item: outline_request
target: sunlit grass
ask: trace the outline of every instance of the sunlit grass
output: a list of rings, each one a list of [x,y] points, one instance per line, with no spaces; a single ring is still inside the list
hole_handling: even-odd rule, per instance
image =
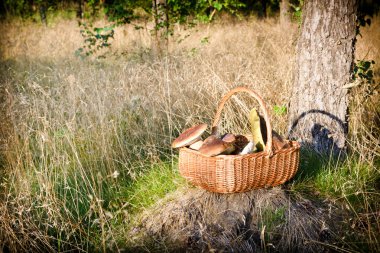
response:
[[[324,157],[315,153],[311,150],[302,150],[300,169],[294,180],[294,189],[301,190],[304,186],[307,190],[308,186],[319,194],[322,194],[327,197],[336,198],[346,198],[350,199],[363,194],[370,193],[377,195],[377,189],[376,188],[380,178],[380,174],[375,164],[368,164],[359,160],[357,155],[352,154],[345,158],[340,160],[335,159],[332,157]]]
[[[131,212],[140,212],[144,209],[149,207],[161,199],[167,194],[174,191],[179,187],[185,185],[185,180],[179,175],[176,164],[173,167],[171,163],[161,163],[154,165],[150,168],[140,177],[136,180],[132,182],[120,192],[120,198],[125,200],[129,204]]]

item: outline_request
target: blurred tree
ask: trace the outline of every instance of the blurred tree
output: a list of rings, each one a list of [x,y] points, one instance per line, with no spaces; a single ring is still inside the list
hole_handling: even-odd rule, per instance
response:
[[[78,6],[77,13],[77,18],[82,19],[83,19],[84,15],[83,16],[84,12],[84,0],[78,0],[77,2]]]
[[[131,10],[139,8],[152,15],[153,0],[4,0],[0,2],[0,15],[3,16],[7,15],[14,16],[28,17],[40,11],[38,7],[43,6],[45,10],[42,11],[46,17],[47,10],[55,9],[58,5],[69,7],[75,5],[77,6],[77,18],[94,18],[100,10],[104,10],[107,16],[122,23],[126,23],[131,17]],[[194,17],[198,19],[203,18],[203,21],[209,21],[217,12],[224,11],[233,14],[239,13],[250,14],[265,16],[269,13],[276,13],[279,9],[279,0],[191,0],[187,1],[177,0],[166,0],[167,10],[170,22],[182,22],[186,21],[188,17]],[[89,9],[89,12],[85,12],[85,7]],[[289,0],[293,2],[298,0]]]
[[[50,5],[49,1],[37,0],[36,2],[38,6],[39,13],[41,21],[44,25],[47,25],[47,10],[49,3]]]
[[[283,25],[287,25],[291,22],[290,9],[289,0],[282,0],[280,3],[280,23]]]
[[[260,12],[262,17],[265,18],[267,17],[267,0],[260,0],[261,6],[261,12]]]
[[[29,16],[33,13],[35,5],[34,1],[28,0],[4,0],[6,1],[1,1],[2,8],[4,12],[5,13],[1,13],[2,16],[18,16],[25,17]]]
[[[156,55],[158,55],[162,53],[167,50],[168,46],[169,24],[168,8],[166,0],[152,0],[152,12],[155,23],[155,25],[153,33],[154,34],[156,43],[155,44],[153,50]]]
[[[120,24],[130,23],[134,16],[134,7],[132,1],[120,0],[106,0],[104,3],[104,10],[106,15],[109,20],[117,23]]]

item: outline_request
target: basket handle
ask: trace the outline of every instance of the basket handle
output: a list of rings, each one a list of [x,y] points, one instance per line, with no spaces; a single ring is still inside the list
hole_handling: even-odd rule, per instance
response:
[[[218,108],[216,112],[212,126],[212,134],[216,134],[218,125],[220,120],[221,113],[223,109],[225,104],[232,95],[239,92],[246,92],[248,93],[258,101],[261,108],[263,112],[267,130],[267,140],[266,145],[264,149],[264,153],[265,151],[270,157],[272,154],[272,129],[269,118],[269,114],[267,110],[266,105],[262,98],[254,91],[248,88],[244,87],[238,87],[233,89],[226,94],[224,96],[219,104]]]

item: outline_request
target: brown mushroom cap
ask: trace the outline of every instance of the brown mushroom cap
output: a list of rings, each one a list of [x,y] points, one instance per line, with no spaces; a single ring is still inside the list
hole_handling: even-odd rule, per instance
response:
[[[206,146],[213,142],[214,142],[214,141],[219,139],[220,140],[216,135],[211,135],[205,139],[204,142],[202,146]]]
[[[284,148],[288,148],[289,146],[288,142],[281,137],[277,132],[273,131],[272,130],[272,134],[273,136],[272,141],[274,149],[275,151],[280,150]]]
[[[230,133],[228,133],[224,135],[222,139],[224,142],[229,143],[234,143],[236,140],[235,135]]]
[[[211,135],[205,140],[203,144],[199,150],[201,153],[207,156],[213,156],[218,155],[226,151],[232,147],[233,147],[233,144],[227,143],[220,139],[214,135]]]
[[[172,148],[178,148],[190,145],[199,139],[204,132],[207,128],[207,124],[201,124],[189,128],[179,135],[179,137],[175,139],[172,143]]]
[[[246,136],[242,135],[236,135],[235,138],[234,147],[235,145],[235,150],[234,154],[236,154],[240,153],[249,142],[248,138]]]

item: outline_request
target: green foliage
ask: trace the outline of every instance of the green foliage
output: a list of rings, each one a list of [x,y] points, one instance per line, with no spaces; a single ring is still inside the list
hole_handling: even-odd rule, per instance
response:
[[[353,74],[353,80],[360,79],[368,83],[372,84],[375,82],[373,72],[373,66],[375,63],[375,61],[371,60],[358,60],[354,67]]]
[[[91,23],[89,24],[83,22],[79,22],[79,26],[83,29],[80,30],[81,34],[84,39],[84,46],[80,48],[76,51],[76,55],[81,57],[85,57],[93,55],[103,48],[108,48],[111,46],[110,39],[113,39],[115,25],[111,24],[110,26],[100,27],[93,27]],[[101,54],[100,58],[104,58],[106,56]]]
[[[130,1],[116,0],[118,1],[113,1],[112,4],[108,3],[106,3],[104,7],[104,11],[109,21],[114,22],[117,24],[121,24],[130,23],[131,21],[134,17],[134,6]]]
[[[273,111],[276,115],[281,116],[282,116],[286,115],[287,111],[287,107],[284,105],[280,106],[278,105],[274,105],[273,107]]]
[[[196,4],[195,13],[194,13],[197,19],[202,22],[210,22],[212,21],[215,14],[217,12],[225,11],[231,14],[236,14],[237,12],[245,7],[245,4],[240,1],[226,0],[219,1],[205,0],[198,0]]]
[[[4,14],[12,16],[17,16],[25,18],[31,16],[35,10],[35,6],[28,1],[26,0],[5,0],[4,2],[0,4],[0,6],[3,5],[4,11],[4,13],[0,13],[3,17]]]
[[[63,5],[62,1],[54,0],[34,0],[36,1],[28,0],[6,0],[2,3],[0,3],[0,16],[15,16],[23,18],[33,18],[34,15],[39,13],[46,17],[46,12],[50,12],[57,11],[59,6]],[[76,1],[65,1],[67,5],[71,4]]]
[[[187,17],[193,15],[196,8],[196,1],[193,0],[189,1],[171,0],[167,0],[167,10],[169,18],[169,22],[174,23],[183,23],[187,22]]]
[[[292,10],[292,19],[297,22],[300,27],[302,23],[302,9],[304,2],[303,0],[300,0],[296,3],[291,3],[289,4]]]
[[[189,22],[188,17],[192,16],[203,22],[210,22],[217,11],[226,11],[233,14],[236,13],[239,8],[243,8],[245,5],[239,1],[231,0],[216,1],[208,0],[194,0],[185,2],[178,0],[168,0],[165,6],[159,4],[158,8],[166,8],[156,13],[151,11],[153,7],[151,1],[141,1],[116,0],[104,3],[104,11],[111,25],[101,28],[93,28],[92,24],[88,24],[84,22],[79,22],[79,26],[82,28],[80,31],[84,39],[84,46],[80,48],[76,51],[76,55],[82,57],[93,55],[103,48],[109,48],[111,44],[109,41],[114,36],[114,27],[130,22],[138,16],[134,13],[137,8],[140,8],[155,18],[157,23],[154,30],[168,29],[164,36],[170,35],[174,32],[170,28],[173,23],[187,23],[192,26],[194,22]],[[99,0],[92,0],[87,3],[91,8],[95,9],[100,4]],[[162,15],[162,13],[168,14],[168,19],[160,17],[155,17],[155,15]],[[203,44],[208,43],[208,38],[204,38],[201,42]],[[141,29],[137,25],[135,29]],[[99,56],[104,58],[104,55]]]

